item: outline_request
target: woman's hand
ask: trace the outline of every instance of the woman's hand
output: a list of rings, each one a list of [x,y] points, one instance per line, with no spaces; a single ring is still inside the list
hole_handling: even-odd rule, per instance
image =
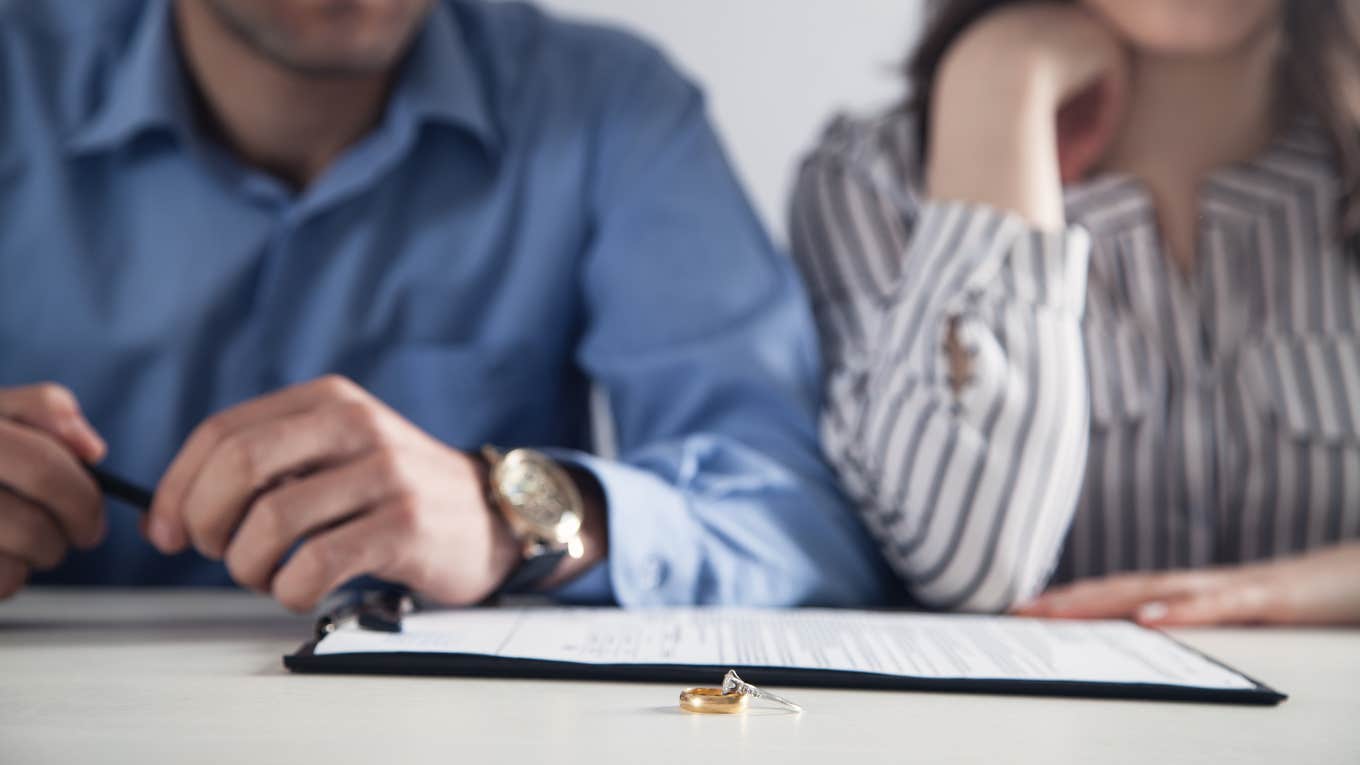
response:
[[[968,28],[944,57],[933,90],[926,186],[932,197],[985,204],[1022,215],[1041,228],[1058,229],[1064,224],[1062,183],[1080,179],[1097,162],[1118,131],[1127,89],[1128,57],[1116,37],[1095,15],[1076,4],[1043,2],[1009,6],[987,16]]]
[[[1236,624],[1308,624],[1319,625],[1360,624],[1360,543],[1350,543],[1293,558],[1229,568],[1159,573],[1125,574],[1056,588],[1015,611],[1016,615],[1065,618],[1133,618],[1146,626],[1170,626]]]

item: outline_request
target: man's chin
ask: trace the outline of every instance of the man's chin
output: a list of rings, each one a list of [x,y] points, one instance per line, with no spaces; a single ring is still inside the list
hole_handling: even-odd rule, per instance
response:
[[[410,15],[399,20],[375,18],[367,19],[355,17],[356,10],[345,13],[329,12],[314,16],[294,18],[283,12],[287,7],[262,5],[255,1],[212,0],[204,4],[222,27],[257,56],[286,71],[312,78],[356,78],[388,73],[395,67],[412,41],[429,6],[414,7]],[[335,7],[348,8],[352,6],[341,3]]]
[[[376,51],[364,49],[330,50],[312,52],[292,47],[285,50],[269,46],[256,46],[257,53],[269,59],[274,65],[298,75],[317,79],[339,79],[368,77],[388,73],[397,65],[404,49]]]

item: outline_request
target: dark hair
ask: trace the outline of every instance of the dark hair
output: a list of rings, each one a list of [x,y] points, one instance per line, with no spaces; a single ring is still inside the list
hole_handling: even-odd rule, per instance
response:
[[[1319,119],[1329,135],[1335,153],[1342,186],[1340,217],[1343,236],[1351,240],[1353,252],[1360,241],[1360,0],[1281,0],[1286,48],[1283,76],[1288,90],[1300,107]],[[925,34],[905,67],[910,86],[907,108],[918,115],[919,146],[924,155],[927,146],[930,100],[938,68],[944,56],[963,31],[987,13],[1020,0],[933,0]]]

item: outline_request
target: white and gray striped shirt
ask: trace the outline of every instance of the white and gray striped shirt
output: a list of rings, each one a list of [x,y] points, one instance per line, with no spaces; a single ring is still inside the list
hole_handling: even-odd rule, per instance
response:
[[[918,601],[939,607],[997,611],[1031,597],[1048,583],[1124,571],[1204,566],[1280,556],[1360,535],[1360,252],[1347,254],[1336,224],[1340,188],[1326,139],[1315,123],[1301,122],[1254,160],[1216,172],[1202,187],[1197,270],[1187,278],[1161,251],[1154,210],[1143,187],[1131,177],[1104,176],[1067,190],[1068,229],[1046,234],[993,209],[921,198],[913,115],[896,112],[870,121],[836,120],[802,168],[792,207],[793,251],[811,289],[828,365],[827,408],[821,425],[826,449],[891,563]],[[949,325],[973,357],[970,382],[955,393],[944,345]]]

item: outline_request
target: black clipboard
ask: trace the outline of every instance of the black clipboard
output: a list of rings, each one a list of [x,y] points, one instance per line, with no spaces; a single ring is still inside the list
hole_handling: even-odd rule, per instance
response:
[[[411,608],[396,595],[383,595],[352,603],[319,619],[316,637],[282,659],[286,669],[300,673],[403,675],[621,682],[661,682],[688,685],[713,685],[726,671],[735,669],[747,680],[758,685],[851,689],[1017,695],[1264,705],[1278,705],[1288,696],[1164,633],[1165,638],[1206,660],[1246,679],[1252,687],[1232,689],[1167,684],[1011,679],[940,678],[904,676],[837,670],[741,665],[603,664],[503,657],[480,654],[404,652],[317,654],[314,649],[330,630],[353,618],[364,629],[400,632],[400,616]]]

